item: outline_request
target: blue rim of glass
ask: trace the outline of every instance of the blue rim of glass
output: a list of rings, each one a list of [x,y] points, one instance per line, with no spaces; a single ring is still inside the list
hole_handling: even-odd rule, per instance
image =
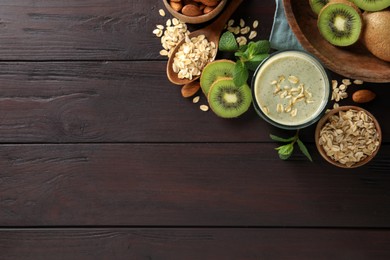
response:
[[[264,120],[270,124],[281,129],[292,130],[302,129],[307,127],[315,123],[322,117],[326,110],[328,106],[331,96],[331,82],[329,70],[324,66],[320,60],[310,53],[306,51],[299,50],[287,49],[288,50],[277,51],[271,54],[259,64],[253,75],[251,83],[252,99],[252,103],[255,110],[258,115]],[[302,124],[296,125],[287,125],[281,124],[271,119],[262,111],[257,103],[255,96],[255,89],[254,85],[256,80],[256,76],[261,67],[271,58],[274,56],[286,52],[298,52],[308,56],[312,58],[314,62],[317,62],[318,67],[323,69],[325,81],[327,80],[329,90],[327,99],[317,116],[310,120]]]

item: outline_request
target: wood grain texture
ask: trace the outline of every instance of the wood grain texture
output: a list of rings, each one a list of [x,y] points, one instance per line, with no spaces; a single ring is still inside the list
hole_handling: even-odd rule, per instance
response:
[[[310,162],[300,154],[296,154],[291,161],[281,161],[277,156],[274,144],[162,144],[62,145],[0,145],[0,226],[82,226],[86,225],[175,226],[249,226],[372,227],[389,227],[390,209],[390,191],[389,158],[390,146],[385,145],[372,163],[350,171],[333,167],[326,163],[317,153],[313,153],[314,163]],[[309,146],[309,151],[314,151],[314,146]]]
[[[29,230],[0,230],[0,246],[2,257],[8,260],[39,259],[49,259],[53,260],[68,259],[92,260],[101,259],[199,259],[224,259],[228,260],[247,259],[298,259],[354,259],[358,260],[371,259],[385,260],[390,258],[390,232],[385,230],[291,229],[212,229],[208,228],[196,229],[182,229],[125,228],[121,229],[77,229]]]
[[[256,115],[253,108],[241,118],[229,120],[219,118],[211,111],[204,113],[199,108],[200,104],[208,104],[203,93],[199,104],[192,104],[192,100],[181,97],[180,88],[168,82],[165,75],[165,61],[148,62],[0,62],[0,83],[1,87],[0,106],[0,142],[5,143],[41,142],[48,143],[85,142],[270,142],[269,133],[285,136],[293,133],[279,130],[266,123]],[[390,104],[386,98],[390,93],[390,89],[380,84],[365,84],[364,87],[349,87],[349,94],[359,88],[369,88],[378,94],[374,101],[362,106],[375,115],[381,125],[385,142],[389,141],[390,131],[390,123],[382,111],[390,111]],[[314,126],[300,132],[305,141],[314,142]],[[349,104],[353,101],[349,98],[339,104]]]
[[[159,17],[158,10],[163,7],[163,2],[158,0],[145,0],[141,1],[129,0],[86,0],[82,1],[74,0],[65,1],[59,0],[45,1],[23,0],[3,0],[0,5],[0,60],[130,60],[161,59],[158,52],[161,48],[160,40],[151,33],[157,24],[164,24],[168,17]],[[268,37],[272,24],[274,0],[264,0],[256,4],[248,2],[247,6],[239,10],[237,14],[248,17],[250,12],[251,16],[262,21],[263,29],[259,30],[259,37]]]

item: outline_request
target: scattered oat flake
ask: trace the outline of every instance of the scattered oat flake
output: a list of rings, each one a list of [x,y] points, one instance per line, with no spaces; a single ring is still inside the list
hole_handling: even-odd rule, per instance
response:
[[[252,39],[253,39],[257,36],[257,32],[255,31],[251,31],[249,37],[247,38]]]
[[[159,9],[159,12],[160,16],[164,17],[166,15],[164,10],[163,9]]]
[[[200,110],[201,110],[205,112],[209,110],[209,107],[206,105],[200,105]]]
[[[353,83],[357,85],[362,85],[364,82],[361,80],[354,80]]]
[[[241,28],[245,27],[245,22],[241,17],[240,22],[240,27],[243,27]]]
[[[347,86],[351,85],[351,83],[350,79],[344,79],[343,78],[342,83]]]
[[[193,98],[192,102],[194,103],[198,103],[200,99],[200,96],[197,96]]]

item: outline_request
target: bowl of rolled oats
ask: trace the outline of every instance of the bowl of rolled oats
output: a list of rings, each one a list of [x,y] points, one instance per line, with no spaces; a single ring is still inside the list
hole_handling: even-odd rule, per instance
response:
[[[180,0],[162,0],[168,12],[181,21],[186,23],[193,24],[197,24],[204,23],[211,20],[219,14],[223,9],[227,2],[227,0],[196,0],[192,1]]]
[[[252,80],[253,103],[255,110],[264,120],[277,127],[284,129],[302,129],[318,121],[324,113],[330,98],[330,81],[327,71],[315,57],[304,51],[288,50],[273,53],[259,65]]]
[[[354,168],[359,167],[367,163],[373,159],[377,153],[380,147],[382,139],[382,135],[380,125],[373,115],[361,107],[355,106],[342,106],[331,110],[322,117],[318,123],[315,132],[315,140],[317,148],[319,152],[325,160],[334,165],[343,168]]]

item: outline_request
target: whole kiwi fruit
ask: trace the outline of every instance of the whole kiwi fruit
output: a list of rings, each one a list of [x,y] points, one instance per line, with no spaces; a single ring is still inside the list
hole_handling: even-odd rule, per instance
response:
[[[377,57],[390,63],[390,8],[382,11],[374,12],[363,12],[363,20],[365,24],[365,28],[362,34],[362,42],[371,53]]]

